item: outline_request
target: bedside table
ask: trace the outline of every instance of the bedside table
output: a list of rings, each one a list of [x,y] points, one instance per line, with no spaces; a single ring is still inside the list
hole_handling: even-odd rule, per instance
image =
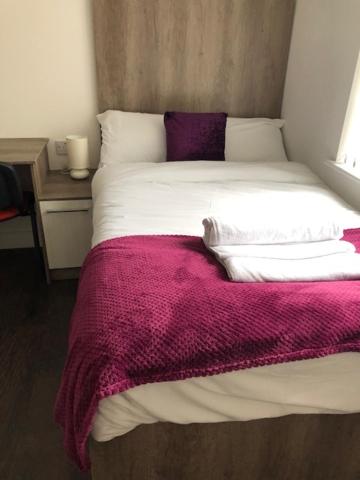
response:
[[[78,277],[78,271],[91,247],[92,227],[92,215],[91,182],[94,172],[85,180],[74,180],[68,175],[58,171],[48,171],[42,182],[39,197],[39,206],[49,272],[51,279],[74,278]]]
[[[91,247],[92,227],[92,214],[91,183],[95,170],[92,170],[89,177],[83,180],[75,180],[60,171],[50,171],[48,165],[47,144],[49,139],[0,139],[0,162],[12,164],[16,166],[26,166],[30,168],[32,183],[38,213],[37,218],[43,251],[46,278],[48,283],[53,279],[76,278],[85,257]]]

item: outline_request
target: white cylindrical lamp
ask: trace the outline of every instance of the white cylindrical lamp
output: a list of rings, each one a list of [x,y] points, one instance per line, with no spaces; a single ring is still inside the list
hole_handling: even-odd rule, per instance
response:
[[[79,180],[87,178],[89,175],[89,157],[88,142],[88,138],[83,136],[77,135],[70,135],[66,137],[67,150],[68,158],[68,167],[70,171],[70,176],[74,179]]]

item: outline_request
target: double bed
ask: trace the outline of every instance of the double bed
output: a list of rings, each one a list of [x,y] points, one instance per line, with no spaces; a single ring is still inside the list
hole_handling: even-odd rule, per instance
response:
[[[81,468],[91,467],[93,480],[288,480],[354,480],[359,478],[360,404],[360,281],[246,284],[230,282],[224,269],[202,244],[203,218],[226,215],[306,219],[320,212],[342,226],[360,251],[360,217],[303,164],[286,161],[279,121],[247,118],[280,116],[295,0],[229,1],[226,9],[223,0],[97,0],[93,2],[99,109],[102,131],[102,159],[93,181],[93,247],[83,267],[70,333],[69,352],[55,414],[64,429],[66,449]],[[239,119],[227,117],[225,161],[193,161],[167,162],[163,112],[170,110],[186,112],[225,112]],[[113,109],[131,112],[150,112],[154,115],[114,113]]]
[[[197,162],[110,164],[98,169],[93,182],[94,214],[93,246],[114,238],[136,235],[185,235],[201,237],[203,233],[202,219],[212,215],[219,216],[233,212],[276,211],[280,218],[288,211],[299,214],[304,210],[309,216],[318,208],[336,218],[348,229],[360,226],[359,215],[333,193],[304,165],[291,162]],[[94,422],[92,434],[97,441],[106,441],[126,433],[138,425],[160,421],[186,424],[258,419],[298,413],[352,413],[360,410],[360,383],[358,379],[360,357],[359,353],[342,353],[322,358],[266,366],[208,377],[139,386],[124,393],[101,400]]]
[[[287,478],[262,476],[265,469],[275,468],[281,473],[292,467],[292,478],[324,478],[332,472],[348,472],[351,480],[359,464],[349,461],[357,456],[351,438],[357,435],[360,409],[360,384],[358,377],[360,362],[356,337],[353,344],[325,354],[319,351],[303,359],[271,361],[253,368],[230,368],[224,373],[188,376],[170,381],[152,380],[126,388],[114,386],[113,390],[95,397],[96,409],[92,412],[89,432],[93,478],[97,479],[226,478]],[[291,162],[216,162],[198,161],[160,163],[120,162],[101,164],[93,180],[94,223],[93,252],[122,239],[199,238],[203,234],[202,219],[211,215],[223,215],[229,212],[267,212],[280,218],[286,214],[306,212],[309,217],[318,210],[330,216],[345,228],[360,228],[360,215],[332,192],[304,165]],[[326,444],[328,453],[337,452],[341,443],[349,447],[336,469],[326,454],[305,476],[302,457],[317,458]],[[69,390],[80,382],[80,391],[93,375],[92,367],[87,365],[85,384],[76,371],[74,383],[62,386],[62,404],[69,402]],[[117,294],[121,304],[122,289],[103,285],[107,278],[100,272],[93,290],[109,296]],[[265,443],[250,462],[248,448],[238,451],[238,443],[257,444],[259,434]],[[101,310],[108,299],[96,298],[90,308]],[[123,264],[129,257],[120,258],[117,268],[123,268],[125,277],[131,272],[131,263],[125,269]],[[72,406],[75,419],[78,414],[77,405],[82,402],[81,396]],[[126,335],[137,337],[136,324],[133,331],[126,329]],[[137,449],[138,442],[150,451],[145,454]],[[268,464],[261,459],[263,448],[268,453]],[[136,313],[141,301],[128,308]],[[231,457],[233,465],[226,477],[227,465]],[[84,283],[90,276],[80,279],[80,293]],[[77,307],[85,304],[80,294]],[[87,338],[78,331],[76,340]],[[80,466],[87,466],[82,458]],[[284,449],[280,457],[278,451]]]

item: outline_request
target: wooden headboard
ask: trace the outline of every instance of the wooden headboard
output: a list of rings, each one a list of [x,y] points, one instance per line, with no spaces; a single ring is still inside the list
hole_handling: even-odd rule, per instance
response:
[[[98,88],[99,110],[116,109],[154,113],[162,113],[167,110],[194,111],[226,111],[232,116],[259,116],[278,117],[280,113],[295,4],[295,0],[93,0]]]

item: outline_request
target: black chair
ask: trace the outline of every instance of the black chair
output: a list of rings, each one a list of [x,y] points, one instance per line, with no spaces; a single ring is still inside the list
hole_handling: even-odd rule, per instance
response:
[[[0,222],[8,221],[19,216],[30,216],[35,250],[39,264],[42,269],[42,254],[39,239],[36,217],[35,200],[33,192],[23,191],[22,190],[19,178],[14,167],[10,165],[0,163]]]

